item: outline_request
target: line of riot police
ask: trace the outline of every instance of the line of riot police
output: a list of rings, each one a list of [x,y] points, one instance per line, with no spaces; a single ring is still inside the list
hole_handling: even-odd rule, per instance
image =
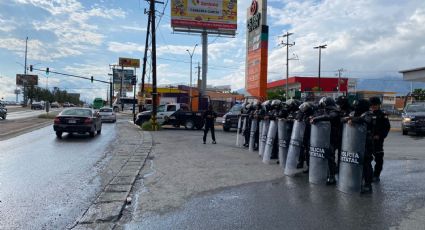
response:
[[[237,146],[246,147],[251,152],[257,151],[265,164],[278,163],[281,167],[284,174],[288,176],[292,176],[302,173],[308,173],[310,183],[317,184],[336,185],[340,191],[350,193],[357,192],[372,193],[372,180],[378,181],[382,169],[383,159],[383,141],[390,129],[388,118],[382,111],[370,111],[371,104],[380,105],[380,98],[362,99],[355,101],[351,106],[346,96],[340,96],[336,101],[330,97],[322,97],[318,103],[304,102],[295,99],[291,99],[284,102],[277,100],[247,103],[242,104],[242,109],[238,124]],[[378,159],[374,171],[372,167],[373,156]],[[243,145],[240,141],[239,134],[243,135]]]

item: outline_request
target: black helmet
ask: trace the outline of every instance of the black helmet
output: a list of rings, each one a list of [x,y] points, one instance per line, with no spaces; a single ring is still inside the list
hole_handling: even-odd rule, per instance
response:
[[[285,102],[285,103],[287,106],[289,110],[294,111],[298,110],[301,103],[300,102],[300,101],[294,99],[290,99]]]
[[[355,100],[353,103],[354,109],[356,113],[361,114],[365,112],[369,111],[370,104],[368,100],[364,99],[359,99],[361,100]]]
[[[313,106],[312,104],[308,102],[306,102],[302,103],[299,107],[299,110],[304,113],[309,112],[307,111],[313,110]]]
[[[381,101],[379,97],[371,97],[370,99],[369,97],[369,101],[371,105],[381,105]]]
[[[277,99],[276,99],[271,102],[271,106],[274,108],[279,108],[281,104],[281,101]]]
[[[335,102],[333,98],[329,97],[322,97],[319,102],[319,107],[324,108],[328,107],[332,107],[335,106]]]
[[[348,98],[345,96],[339,96],[336,101],[336,103],[340,108],[345,109],[349,108],[350,107]]]
[[[262,106],[265,110],[269,110],[271,105],[271,101],[269,100],[264,101],[262,104]]]
[[[254,104],[255,109],[260,109],[261,107],[261,102],[260,101],[256,101]]]

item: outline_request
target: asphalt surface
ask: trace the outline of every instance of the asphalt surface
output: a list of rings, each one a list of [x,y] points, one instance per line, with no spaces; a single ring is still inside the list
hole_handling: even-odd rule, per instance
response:
[[[71,226],[95,199],[102,186],[103,182],[100,173],[109,159],[107,148],[116,136],[115,124],[104,124],[102,128],[102,134],[91,138],[87,135],[76,135],[70,136],[65,134],[62,140],[56,138],[52,125],[0,142],[0,229],[63,229],[67,226]]]
[[[139,195],[133,205],[128,207],[122,218],[119,227],[126,229],[345,229],[425,229],[425,183],[424,185],[425,169],[424,136],[402,136],[400,132],[391,132],[385,142],[385,163],[380,183],[373,184],[374,191],[372,195],[346,194],[338,191],[335,187],[331,187],[309,184],[307,173],[292,178],[284,176],[278,165],[264,165],[256,153],[251,153],[244,149],[235,148],[235,133],[217,132],[218,145],[201,145],[202,131],[166,130],[154,134],[155,145],[149,167],[145,167],[133,193]]]

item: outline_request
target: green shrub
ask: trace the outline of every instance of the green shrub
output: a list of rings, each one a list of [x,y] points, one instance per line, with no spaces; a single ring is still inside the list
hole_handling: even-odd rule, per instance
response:
[[[145,122],[141,125],[142,130],[147,131],[154,131],[152,127],[152,121],[150,120]],[[157,124],[157,131],[161,130],[162,129],[161,125]]]
[[[38,118],[47,119],[54,119],[58,114],[58,112],[48,112],[50,113],[45,113],[38,116]]]

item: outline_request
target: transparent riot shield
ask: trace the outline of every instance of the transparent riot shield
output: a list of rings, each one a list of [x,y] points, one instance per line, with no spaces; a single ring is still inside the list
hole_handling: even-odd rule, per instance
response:
[[[267,137],[268,132],[270,124],[270,120],[263,120],[262,134],[261,132],[260,137],[261,135],[260,142],[259,154],[261,157],[263,156],[266,143]]]
[[[273,145],[275,139],[277,135],[277,124],[275,120],[271,120],[270,122],[269,129],[267,135],[266,144],[264,150],[263,159],[263,163],[268,164],[270,163],[271,153],[272,153]]]
[[[331,153],[330,139],[331,131],[331,123],[328,121],[322,121],[311,125],[310,143],[309,156],[310,154],[309,171],[309,182],[315,184],[325,184],[328,174],[328,160]]]
[[[262,133],[264,124],[264,120],[260,120],[259,125],[259,138],[258,142],[259,140],[258,145],[259,145],[258,148],[259,146],[258,151],[260,157],[261,155],[262,144],[263,144],[261,140],[262,138]]]
[[[249,143],[249,150],[250,152],[254,152],[255,138],[255,134],[258,127],[257,125],[258,125],[257,119],[253,118],[251,122],[250,138]]]
[[[292,130],[293,122],[289,120],[283,119],[279,119],[278,122],[278,133],[279,153],[279,163],[283,170],[286,166],[287,154],[288,152],[289,144]]]
[[[285,175],[292,176],[298,173],[302,172],[302,169],[297,169],[297,166],[303,145],[303,139],[306,126],[305,122],[303,121],[295,121],[294,124],[291,135],[287,158],[286,165],[284,172]]]
[[[363,167],[365,148],[367,133],[367,128],[365,124],[356,124],[350,125],[346,123],[343,126],[343,131],[341,152],[340,161],[339,172],[339,176],[337,188],[341,191],[347,193],[357,193],[361,191],[363,171]]]

